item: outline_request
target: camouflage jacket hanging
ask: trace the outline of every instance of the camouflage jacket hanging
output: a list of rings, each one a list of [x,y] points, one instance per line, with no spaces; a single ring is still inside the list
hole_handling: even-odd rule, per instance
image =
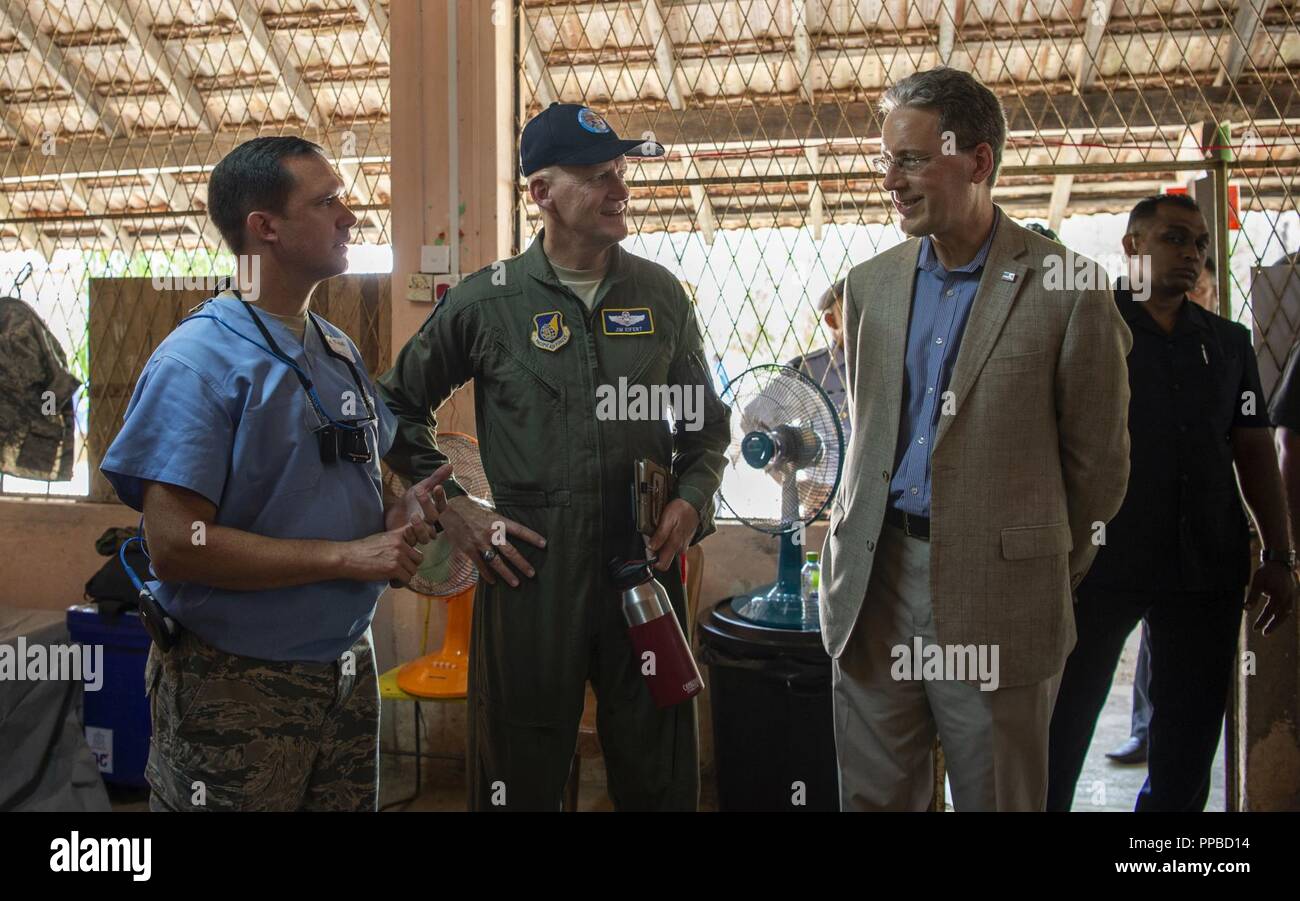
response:
[[[30,306],[17,298],[0,297],[0,473],[16,477],[53,481],[66,481],[71,478],[75,455],[73,395],[81,384],[68,370],[64,352],[54,336]]]

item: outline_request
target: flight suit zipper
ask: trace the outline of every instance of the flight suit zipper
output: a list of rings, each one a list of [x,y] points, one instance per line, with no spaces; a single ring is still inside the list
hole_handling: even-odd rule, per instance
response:
[[[602,540],[608,529],[605,521],[606,509],[604,498],[604,451],[599,423],[595,418],[596,380],[599,369],[595,340],[595,325],[604,302],[610,292],[611,283],[609,277],[613,269],[612,264],[597,291],[590,309],[583,318],[588,359],[588,380],[587,401],[591,406],[592,413],[590,418],[595,434],[593,444],[596,454],[596,469],[599,487],[598,501],[600,513],[598,537]],[[573,291],[566,286],[569,295],[585,309],[586,307]],[[597,575],[596,579],[598,584],[602,577]]]
[[[607,286],[602,286],[602,291],[590,311],[572,289],[560,282],[559,289],[581,312],[576,319],[583,331],[579,344],[583,349],[586,364],[584,368],[585,394],[579,403],[583,404],[581,415],[590,430],[589,446],[595,450],[595,480],[597,489],[596,508],[599,512],[598,520],[595,524],[594,539],[599,542],[605,534],[605,520],[603,450],[599,425],[594,415],[595,380],[598,367],[592,324],[596,310],[604,294],[608,293]],[[600,576],[594,575],[595,584],[591,585],[592,592],[598,590]],[[589,621],[588,628],[595,628],[596,621]],[[588,612],[590,617],[598,615],[594,609]]]

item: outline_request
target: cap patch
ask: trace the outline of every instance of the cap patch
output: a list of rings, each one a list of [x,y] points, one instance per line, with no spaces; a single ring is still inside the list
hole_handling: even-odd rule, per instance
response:
[[[611,132],[610,127],[602,116],[589,108],[583,107],[578,111],[577,118],[581,127],[587,131],[594,134],[602,134]]]

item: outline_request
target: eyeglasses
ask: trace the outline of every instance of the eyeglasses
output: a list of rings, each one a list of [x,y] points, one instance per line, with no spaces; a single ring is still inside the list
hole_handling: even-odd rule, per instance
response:
[[[882,175],[887,176],[892,168],[896,167],[905,175],[915,174],[925,167],[937,154],[920,155],[905,153],[896,157],[885,151],[870,159],[870,164],[875,171]],[[978,144],[971,144],[956,148],[959,151],[970,150]]]

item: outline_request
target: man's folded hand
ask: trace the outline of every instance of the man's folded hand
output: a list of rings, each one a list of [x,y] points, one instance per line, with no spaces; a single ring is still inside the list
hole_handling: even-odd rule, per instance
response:
[[[667,504],[660,518],[657,529],[649,541],[648,548],[658,559],[654,569],[665,571],[674,564],[678,555],[688,547],[698,528],[699,516],[694,507],[684,499],[677,498]]]

